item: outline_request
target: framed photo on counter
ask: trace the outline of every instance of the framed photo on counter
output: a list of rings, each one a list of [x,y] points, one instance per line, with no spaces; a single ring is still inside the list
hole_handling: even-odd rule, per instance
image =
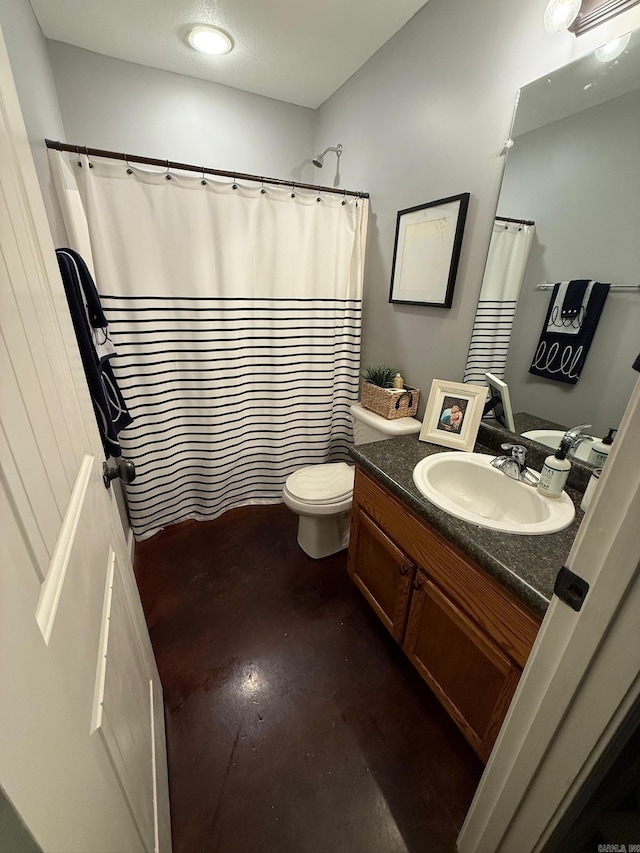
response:
[[[451,448],[469,452],[473,451],[482,415],[487,393],[486,387],[433,379],[419,439],[425,441]]]
[[[516,432],[513,415],[508,386],[505,382],[489,372],[485,373],[489,392],[489,398],[485,405],[483,414],[486,416],[492,412],[498,423],[504,428],[512,432]]]

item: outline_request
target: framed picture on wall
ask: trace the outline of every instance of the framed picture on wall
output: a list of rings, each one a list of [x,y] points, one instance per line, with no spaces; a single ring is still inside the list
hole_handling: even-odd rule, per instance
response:
[[[470,194],[464,193],[398,212],[395,239],[389,302],[451,308]]]
[[[482,415],[487,392],[486,387],[433,379],[419,440],[469,452],[473,451]]]

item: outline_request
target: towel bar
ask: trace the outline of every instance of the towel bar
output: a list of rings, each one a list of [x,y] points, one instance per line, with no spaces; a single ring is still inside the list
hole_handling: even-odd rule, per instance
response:
[[[614,291],[635,291],[640,292],[640,284],[638,285],[611,285],[610,289]],[[552,289],[556,284],[549,282],[544,282],[538,284],[536,289],[541,290],[547,290]]]

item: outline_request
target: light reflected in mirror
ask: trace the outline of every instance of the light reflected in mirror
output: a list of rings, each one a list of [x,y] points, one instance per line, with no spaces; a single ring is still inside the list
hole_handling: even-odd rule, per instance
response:
[[[591,435],[603,436],[619,423],[638,375],[632,368],[640,347],[640,90],[640,30],[633,32],[624,51],[614,60],[602,63],[593,53],[521,89],[496,216],[535,222],[535,228],[524,270],[503,377],[508,384],[517,428],[521,412],[537,417],[526,421],[526,429],[592,423]],[[550,304],[553,291],[539,289],[540,284],[584,279],[611,284],[584,366],[575,385],[529,373]],[[519,224],[496,222],[495,228],[520,228]]]

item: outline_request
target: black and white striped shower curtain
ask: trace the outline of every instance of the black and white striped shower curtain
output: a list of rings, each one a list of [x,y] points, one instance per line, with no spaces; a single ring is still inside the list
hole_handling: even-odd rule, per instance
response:
[[[480,385],[486,384],[485,373],[490,372],[501,380],[504,376],[513,323],[518,299],[536,226],[510,223],[498,220],[494,223],[487,261],[475,319],[463,381]]]
[[[349,407],[358,395],[362,285],[367,206],[364,200],[306,192],[258,185],[233,185],[186,174],[165,175],[107,161],[92,160],[93,169],[78,167],[78,156],[64,162],[66,171],[74,168],[89,231],[96,280],[118,355],[113,361],[114,371],[135,423],[120,435],[124,455],[135,462],[138,477],[126,490],[135,537],[143,539],[169,524],[189,517],[207,521],[236,506],[279,502],[285,477],[298,468],[316,462],[348,460],[347,447],[352,440]]]

